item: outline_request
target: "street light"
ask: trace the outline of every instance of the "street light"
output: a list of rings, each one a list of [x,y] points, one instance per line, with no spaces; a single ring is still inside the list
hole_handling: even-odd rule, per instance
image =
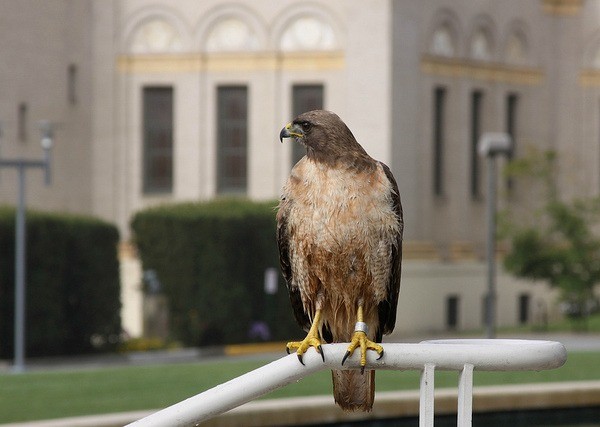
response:
[[[25,173],[28,168],[42,168],[45,173],[45,184],[50,186],[51,176],[50,164],[51,160],[51,150],[53,143],[53,124],[48,121],[44,121],[39,123],[42,135],[41,144],[44,151],[44,158],[40,160],[18,159],[5,160],[0,157],[0,168],[15,168],[18,172],[18,199],[15,226],[15,305],[14,328],[14,359],[13,372],[18,373],[25,371],[25,330],[26,308],[26,238],[25,197],[26,191],[25,182]]]
[[[44,151],[44,175],[45,183],[47,186],[51,184],[51,151],[53,144],[54,133],[54,129],[55,125],[51,122],[47,120],[39,121],[39,127],[42,134],[42,138],[40,143]]]
[[[510,135],[506,133],[483,133],[478,142],[478,151],[481,157],[487,157],[488,171],[487,224],[487,248],[486,252],[487,264],[487,278],[488,290],[486,298],[486,332],[487,338],[495,338],[496,326],[496,267],[495,258],[496,236],[496,155],[509,155],[512,150],[512,139]]]

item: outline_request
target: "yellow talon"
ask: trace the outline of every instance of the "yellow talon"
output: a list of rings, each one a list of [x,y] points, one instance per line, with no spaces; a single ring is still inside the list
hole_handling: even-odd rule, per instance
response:
[[[316,351],[321,354],[323,360],[324,362],[324,356],[322,351],[321,342],[318,337],[308,335],[303,341],[299,342],[291,342],[287,343],[286,349],[289,355],[292,349],[297,349],[296,353],[300,362],[304,365],[303,356],[310,347],[315,347]]]
[[[295,342],[288,342],[286,346],[286,350],[289,355],[291,350],[296,349],[297,356],[300,362],[304,365],[303,356],[310,347],[315,347],[316,351],[321,354],[322,358],[324,362],[324,355],[322,349],[318,331],[320,319],[320,310],[317,310],[313,322],[309,331],[307,335],[303,341]]]
[[[382,346],[368,339],[366,333],[361,331],[357,331],[353,334],[351,342],[344,357],[342,361],[342,366],[347,358],[351,356],[354,352],[356,348],[360,347],[360,358],[361,374],[364,370],[366,365],[366,358],[367,350],[373,350],[377,352],[380,358],[383,356],[384,350]]]
[[[366,362],[366,358],[367,350],[375,350],[379,355],[378,360],[383,356],[384,350],[382,346],[368,339],[367,334],[368,327],[363,321],[363,309],[361,305],[358,308],[356,328],[354,332],[348,349],[342,360],[342,366],[347,358],[351,356],[360,345],[361,352],[360,359],[361,373],[364,373]]]

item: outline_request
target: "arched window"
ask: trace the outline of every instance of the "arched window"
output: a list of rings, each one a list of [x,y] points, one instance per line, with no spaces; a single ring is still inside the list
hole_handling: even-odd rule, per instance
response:
[[[432,38],[430,48],[430,52],[435,55],[442,56],[450,57],[454,56],[456,52],[455,41],[452,32],[450,28],[447,24],[443,24],[435,30]]]
[[[181,52],[183,45],[181,36],[177,30],[168,22],[163,18],[158,17],[147,20],[136,28],[130,41],[130,52],[138,54],[159,53],[172,52]]]
[[[506,45],[505,52],[505,56],[508,62],[516,63],[520,63],[525,61],[526,57],[526,47],[524,39],[521,35],[516,33],[512,33],[508,38]]]
[[[333,28],[326,22],[319,17],[313,16],[305,16],[296,19],[285,29],[281,36],[279,48],[284,51],[320,51],[333,50],[339,47]]]
[[[488,31],[483,28],[478,28],[474,33],[471,39],[470,48],[470,56],[474,59],[487,61],[492,59],[492,50],[491,37]]]
[[[512,22],[508,28],[507,35],[504,41],[503,52],[504,61],[510,64],[521,65],[531,63],[530,41],[528,35],[527,26],[524,22],[517,20]]]
[[[251,27],[241,19],[234,17],[227,17],[221,19],[213,25],[207,36],[205,50],[209,52],[236,52],[257,50],[260,44],[257,36]]]

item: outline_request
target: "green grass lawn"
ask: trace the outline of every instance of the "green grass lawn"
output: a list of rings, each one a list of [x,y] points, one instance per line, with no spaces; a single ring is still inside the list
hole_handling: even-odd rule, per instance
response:
[[[569,333],[576,332],[585,332],[600,333],[600,313],[596,313],[585,319],[575,320],[566,318],[549,324],[544,326],[538,324],[526,325],[515,327],[499,328],[498,332],[503,333],[520,333],[543,332],[565,332]],[[480,334],[484,330],[478,331]]]
[[[0,374],[0,423],[156,408],[165,407],[263,365],[268,362],[229,359],[219,362],[104,368],[95,370],[32,372],[19,375]],[[558,370],[539,372],[475,372],[475,385],[600,379],[600,353],[594,352],[570,353],[566,365]],[[274,398],[332,393],[330,371],[321,372],[269,394],[264,398]],[[378,371],[377,376],[377,391],[417,389],[419,384],[419,373],[411,371],[400,372],[392,371]],[[436,387],[457,387],[457,372],[437,372],[436,377]]]

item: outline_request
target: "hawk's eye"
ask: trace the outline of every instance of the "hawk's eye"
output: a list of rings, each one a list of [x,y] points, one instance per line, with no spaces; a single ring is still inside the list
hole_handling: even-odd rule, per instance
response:
[[[301,122],[300,125],[304,133],[308,132],[311,129],[312,125],[310,122],[304,121],[305,122]]]

